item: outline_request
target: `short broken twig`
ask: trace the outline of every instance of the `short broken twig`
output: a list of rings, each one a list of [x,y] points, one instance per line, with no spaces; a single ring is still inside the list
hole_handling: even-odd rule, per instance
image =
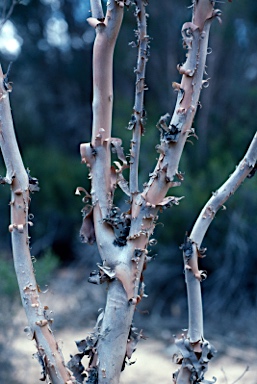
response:
[[[228,384],[227,376],[225,371],[223,367],[222,366],[221,370],[224,376],[225,384]]]
[[[234,381],[233,382],[232,384],[234,384],[240,381],[249,370],[249,366],[247,366],[242,374]]]

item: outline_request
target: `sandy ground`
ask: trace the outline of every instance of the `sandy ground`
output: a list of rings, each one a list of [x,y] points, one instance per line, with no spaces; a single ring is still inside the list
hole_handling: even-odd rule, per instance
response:
[[[136,361],[136,363],[126,368],[121,377],[121,384],[133,384],[138,383],[155,384],[158,382],[164,384],[172,383],[172,373],[178,368],[172,361],[172,357],[177,348],[173,344],[168,345],[149,337],[149,338],[140,342],[132,360]],[[217,382],[221,384],[233,384],[242,374],[249,365],[249,369],[241,380],[237,381],[238,383],[257,384],[257,350],[248,348],[242,352],[239,348],[233,347],[226,347],[226,354],[218,355],[210,364],[208,373],[205,378],[210,380],[214,375],[217,379]],[[40,383],[40,367],[37,361],[30,356],[37,351],[33,341],[27,340],[25,334],[15,340],[15,348],[20,355],[19,367],[17,367],[19,372],[19,378],[28,384],[33,384]],[[68,361],[70,353],[75,354],[76,348],[73,340],[79,340],[88,335],[81,330],[77,330],[65,329],[61,332],[55,332],[56,338],[62,347],[63,353],[66,361]],[[26,366],[25,370],[22,368]]]
[[[172,357],[177,351],[173,341],[173,336],[167,330],[163,329],[160,333],[161,342],[147,333],[147,340],[141,340],[136,351],[132,357],[132,361],[136,361],[136,363],[126,367],[121,377],[121,384],[137,384],[141,383],[150,384],[154,384],[158,383],[165,384],[172,383],[172,373],[179,368],[172,361]],[[214,359],[210,362],[208,372],[204,378],[210,380],[216,376],[218,384],[233,384],[236,382],[242,384],[257,384],[257,350],[252,347],[236,347],[231,345],[227,334],[226,344],[222,341],[222,336],[218,335],[214,340],[208,340],[214,345],[218,352]],[[15,364],[17,368],[17,376],[21,382],[28,384],[34,384],[41,383],[40,378],[41,368],[37,360],[31,356],[37,351],[33,341],[28,340],[23,330],[27,324],[23,309],[21,309],[16,319],[16,327],[18,335],[15,339],[14,344],[14,348],[19,355],[18,364],[16,359]],[[69,293],[71,289],[70,284],[64,276],[62,276],[62,295],[56,294],[57,288],[54,289],[54,294],[49,292],[45,298],[47,305],[50,301],[50,308],[55,308],[55,314],[59,313],[64,314],[64,309],[68,310],[69,316],[67,323],[70,324],[70,315],[76,313],[76,309],[80,301],[80,293],[77,288],[75,296]],[[55,337],[59,345],[62,349],[66,363],[70,359],[69,355],[77,353],[76,346],[74,340],[79,340],[83,339],[90,333],[91,329],[82,329],[76,326],[70,327],[67,326],[60,331],[55,331]],[[88,294],[88,300],[92,308],[94,302],[97,308],[102,305],[99,301],[98,297],[94,297],[94,288]],[[81,300],[85,302],[85,291],[83,285],[81,291],[82,296]],[[247,367],[250,367],[241,380],[238,380]],[[65,286],[70,288],[65,293]],[[87,366],[87,361],[83,361],[84,365]]]

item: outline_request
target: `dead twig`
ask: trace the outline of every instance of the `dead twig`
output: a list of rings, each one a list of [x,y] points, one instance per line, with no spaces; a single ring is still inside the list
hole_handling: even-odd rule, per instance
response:
[[[222,366],[221,370],[224,376],[225,384],[228,384],[228,382],[227,378],[226,373],[223,367]]]
[[[249,370],[249,366],[247,366],[242,374],[234,381],[232,381],[234,382],[230,384],[234,384],[240,381],[245,375]]]
[[[18,0],[14,0],[12,1],[10,6],[8,10],[7,9],[7,1],[5,0],[3,5],[2,7],[2,11],[0,17],[1,21],[0,22],[0,32],[6,22],[10,17],[11,16],[16,5],[20,3],[20,1]]]

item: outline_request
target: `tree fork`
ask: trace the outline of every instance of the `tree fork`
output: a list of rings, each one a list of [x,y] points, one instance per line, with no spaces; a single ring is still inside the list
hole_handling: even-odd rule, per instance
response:
[[[209,30],[211,21],[217,14],[213,7],[213,3],[208,0],[201,0],[194,3],[193,22],[184,24],[182,31],[184,42],[188,50],[188,56],[185,64],[178,69],[183,76],[178,91],[177,105],[169,126],[161,132],[160,158],[148,184],[142,194],[138,193],[138,183],[137,179],[140,138],[141,119],[143,110],[144,80],[146,57],[142,55],[142,48],[145,55],[148,42],[146,31],[146,18],[144,1],[137,2],[136,8],[138,24],[138,59],[135,104],[139,110],[135,112],[132,125],[133,133],[131,152],[130,181],[130,191],[132,200],[131,225],[126,244],[116,252],[112,244],[108,244],[107,238],[113,230],[105,224],[103,212],[107,212],[112,205],[112,200],[108,198],[110,192],[108,180],[109,158],[108,162],[99,157],[98,165],[97,158],[106,142],[106,152],[109,156],[107,145],[110,134],[108,124],[102,127],[105,121],[110,121],[111,112],[107,110],[106,119],[99,118],[100,113],[104,114],[106,106],[101,104],[107,100],[106,85],[101,96],[99,89],[100,84],[107,84],[105,79],[101,77],[101,83],[94,75],[94,95],[93,112],[94,116],[93,120],[92,145],[95,149],[95,163],[91,160],[92,190],[95,196],[94,215],[97,242],[103,262],[112,270],[112,278],[110,282],[106,309],[97,346],[97,359],[92,360],[97,366],[99,383],[118,382],[122,363],[126,349],[127,338],[119,339],[119,347],[114,341],[118,339],[116,333],[128,334],[137,301],[138,289],[139,285],[137,281],[140,279],[145,259],[147,245],[155,226],[155,220],[160,208],[169,207],[174,204],[178,204],[179,199],[170,196],[165,198],[167,192],[178,172],[178,165],[185,142],[191,131],[191,125],[196,111],[201,90],[207,52]],[[97,35],[94,50],[94,67],[99,68],[95,73],[101,72],[101,76],[106,76],[106,69],[102,71],[97,50],[101,51],[99,42],[107,43],[103,37],[108,28],[96,20]],[[97,181],[97,169],[100,170],[100,164],[107,170],[104,183],[100,190]],[[114,322],[115,312],[114,308],[119,308],[120,313],[126,314],[126,320],[122,323],[117,318]],[[135,266],[133,262],[135,250],[140,250],[144,255]],[[108,351],[116,349],[120,351],[119,358],[113,359]],[[119,6],[115,3],[111,5],[112,10]],[[198,20],[200,26],[193,24],[194,20]],[[110,60],[113,53],[112,46]],[[101,143],[99,148],[98,141]]]

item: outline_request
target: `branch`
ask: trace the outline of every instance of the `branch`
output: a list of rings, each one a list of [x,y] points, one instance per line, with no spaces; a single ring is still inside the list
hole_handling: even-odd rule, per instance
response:
[[[0,25],[0,32],[1,30],[8,19],[9,19],[13,12],[14,8],[14,7],[20,2],[16,0],[12,0],[11,4],[8,11],[7,10],[7,2],[8,1],[4,0],[4,3],[2,7],[2,11]]]
[[[192,133],[192,122],[198,106],[199,97],[202,87],[207,51],[209,33],[211,22],[217,13],[212,4],[209,0],[200,0],[194,3],[193,22],[185,23],[182,28],[183,45],[188,49],[187,61],[181,66],[178,66],[179,73],[183,74],[181,84],[173,83],[173,87],[178,93],[177,101],[173,115],[170,121],[168,114],[162,117],[158,123],[158,127],[161,133],[161,145],[158,146],[159,160],[143,193],[144,198],[150,203],[155,204],[159,203],[164,197],[174,181],[175,177],[179,177],[178,166],[184,146],[188,136]],[[201,15],[201,22],[198,17],[199,25],[194,24],[195,19],[194,15],[199,13],[198,8],[204,8],[205,10]]]
[[[200,214],[193,228],[190,236],[190,240],[194,249],[192,256],[188,262],[185,256],[185,265],[190,268],[186,268],[186,278],[193,280],[200,294],[200,290],[201,272],[198,268],[198,258],[201,252],[201,243],[208,229],[218,210],[224,207],[224,203],[228,200],[230,196],[234,194],[237,189],[254,168],[257,160],[257,135],[256,133],[245,156],[232,174],[228,179],[213,195],[206,204]],[[199,325],[203,323],[199,319],[198,309],[193,305],[197,301],[189,300],[189,304],[192,308],[190,313],[189,336],[191,343],[201,339],[203,335],[202,330]],[[191,295],[194,290],[189,283],[188,287],[189,295]],[[201,308],[201,303],[199,298],[199,305],[196,306]],[[195,278],[191,278],[192,274]]]
[[[186,343],[191,354],[190,358],[191,364],[191,375],[196,374],[198,379],[202,378],[207,368],[207,364],[209,360],[205,360],[204,370],[193,363],[194,356],[196,352],[202,355],[200,362],[205,354],[206,344],[211,352],[210,357],[214,354],[214,350],[204,338],[203,333],[203,323],[202,304],[200,283],[206,276],[206,272],[199,271],[198,264],[198,258],[206,251],[200,248],[203,239],[208,229],[218,210],[223,207],[225,202],[234,194],[238,187],[242,184],[246,177],[252,176],[256,168],[257,156],[257,133],[256,133],[243,159],[229,178],[213,195],[206,204],[200,214],[192,230],[190,237],[186,238],[185,242],[182,247],[183,251],[188,298],[189,316],[189,325],[187,338],[182,340],[178,340],[177,345],[182,344],[184,348]],[[188,352],[186,356],[181,347],[182,357],[183,355],[181,374],[178,373],[177,384],[184,383],[182,377],[188,369]]]
[[[18,147],[14,131],[10,108],[8,92],[9,88],[6,84],[6,77],[4,76],[0,66],[0,111],[1,121],[0,144],[7,171],[6,177],[1,181],[10,184],[11,188],[11,223],[9,227],[11,234],[14,264],[18,282],[22,302],[30,326],[26,328],[30,335],[36,342],[38,351],[37,356],[41,364],[43,379],[50,378],[53,384],[73,383],[73,379],[69,371],[65,367],[62,354],[50,328],[50,320],[46,313],[46,308],[42,306],[39,297],[39,291],[34,274],[29,247],[29,240],[28,227],[30,224],[28,217],[28,213],[30,200],[30,191],[34,188],[30,183],[30,179],[24,167]]]
[[[136,73],[136,80],[135,99],[134,110],[129,125],[129,129],[133,129],[133,137],[131,141],[130,158],[130,190],[131,196],[136,193],[138,193],[138,175],[139,159],[141,136],[144,130],[144,92],[146,88],[145,81],[145,76],[146,64],[148,60],[149,42],[149,38],[147,34],[146,8],[146,4],[144,0],[138,0],[136,7],[135,14],[137,21],[138,28],[136,32],[137,40],[138,52],[137,67],[135,71]]]
[[[90,170],[90,176],[92,180],[91,194],[93,211],[85,215],[83,222],[88,229],[89,235],[85,234],[84,238],[96,239],[99,245],[99,251],[104,261],[106,252],[113,253],[113,244],[115,237],[113,229],[107,222],[111,213],[113,197],[113,190],[111,172],[111,159],[110,148],[112,144],[111,134],[112,124],[113,94],[113,55],[117,37],[119,32],[122,21],[124,3],[113,0],[109,1],[107,5],[107,12],[105,18],[100,17],[96,18],[99,14],[102,3],[98,0],[91,2],[93,17],[88,19],[89,24],[96,29],[96,36],[93,51],[93,112],[92,135],[91,143],[81,144],[81,152],[82,162],[86,163]]]
[[[101,0],[90,0],[91,10],[92,17],[95,18],[100,21],[104,21],[104,17],[102,5]]]
[[[157,164],[142,194],[137,196],[134,203],[131,226],[130,237],[132,239],[143,235],[149,238],[153,231],[155,218],[160,208],[165,208],[177,204],[179,199],[171,197],[165,197],[169,188],[176,185],[183,179],[178,170],[178,166],[187,137],[192,133],[191,125],[197,109],[200,93],[202,86],[207,52],[209,31],[212,19],[217,15],[210,0],[200,0],[194,3],[194,8],[193,19],[194,21],[194,15],[199,13],[197,8],[204,6],[205,10],[201,15],[201,28],[192,22],[185,23],[182,28],[182,33],[184,44],[188,48],[187,60],[183,65],[178,67],[180,73],[183,74],[181,84],[172,84],[178,93],[177,101],[173,115],[169,123],[169,115],[166,115],[161,118],[158,124],[161,134],[161,144],[157,147],[160,154]],[[175,177],[179,178],[179,182],[174,181]]]
[[[228,179],[213,195],[206,204],[200,214],[192,230],[190,238],[196,243],[198,248],[200,247],[203,239],[208,228],[215,216],[218,210],[223,207],[228,198],[235,193],[237,189],[242,183],[246,177],[250,175],[254,168],[257,160],[257,133],[256,133],[244,157],[231,175]]]

